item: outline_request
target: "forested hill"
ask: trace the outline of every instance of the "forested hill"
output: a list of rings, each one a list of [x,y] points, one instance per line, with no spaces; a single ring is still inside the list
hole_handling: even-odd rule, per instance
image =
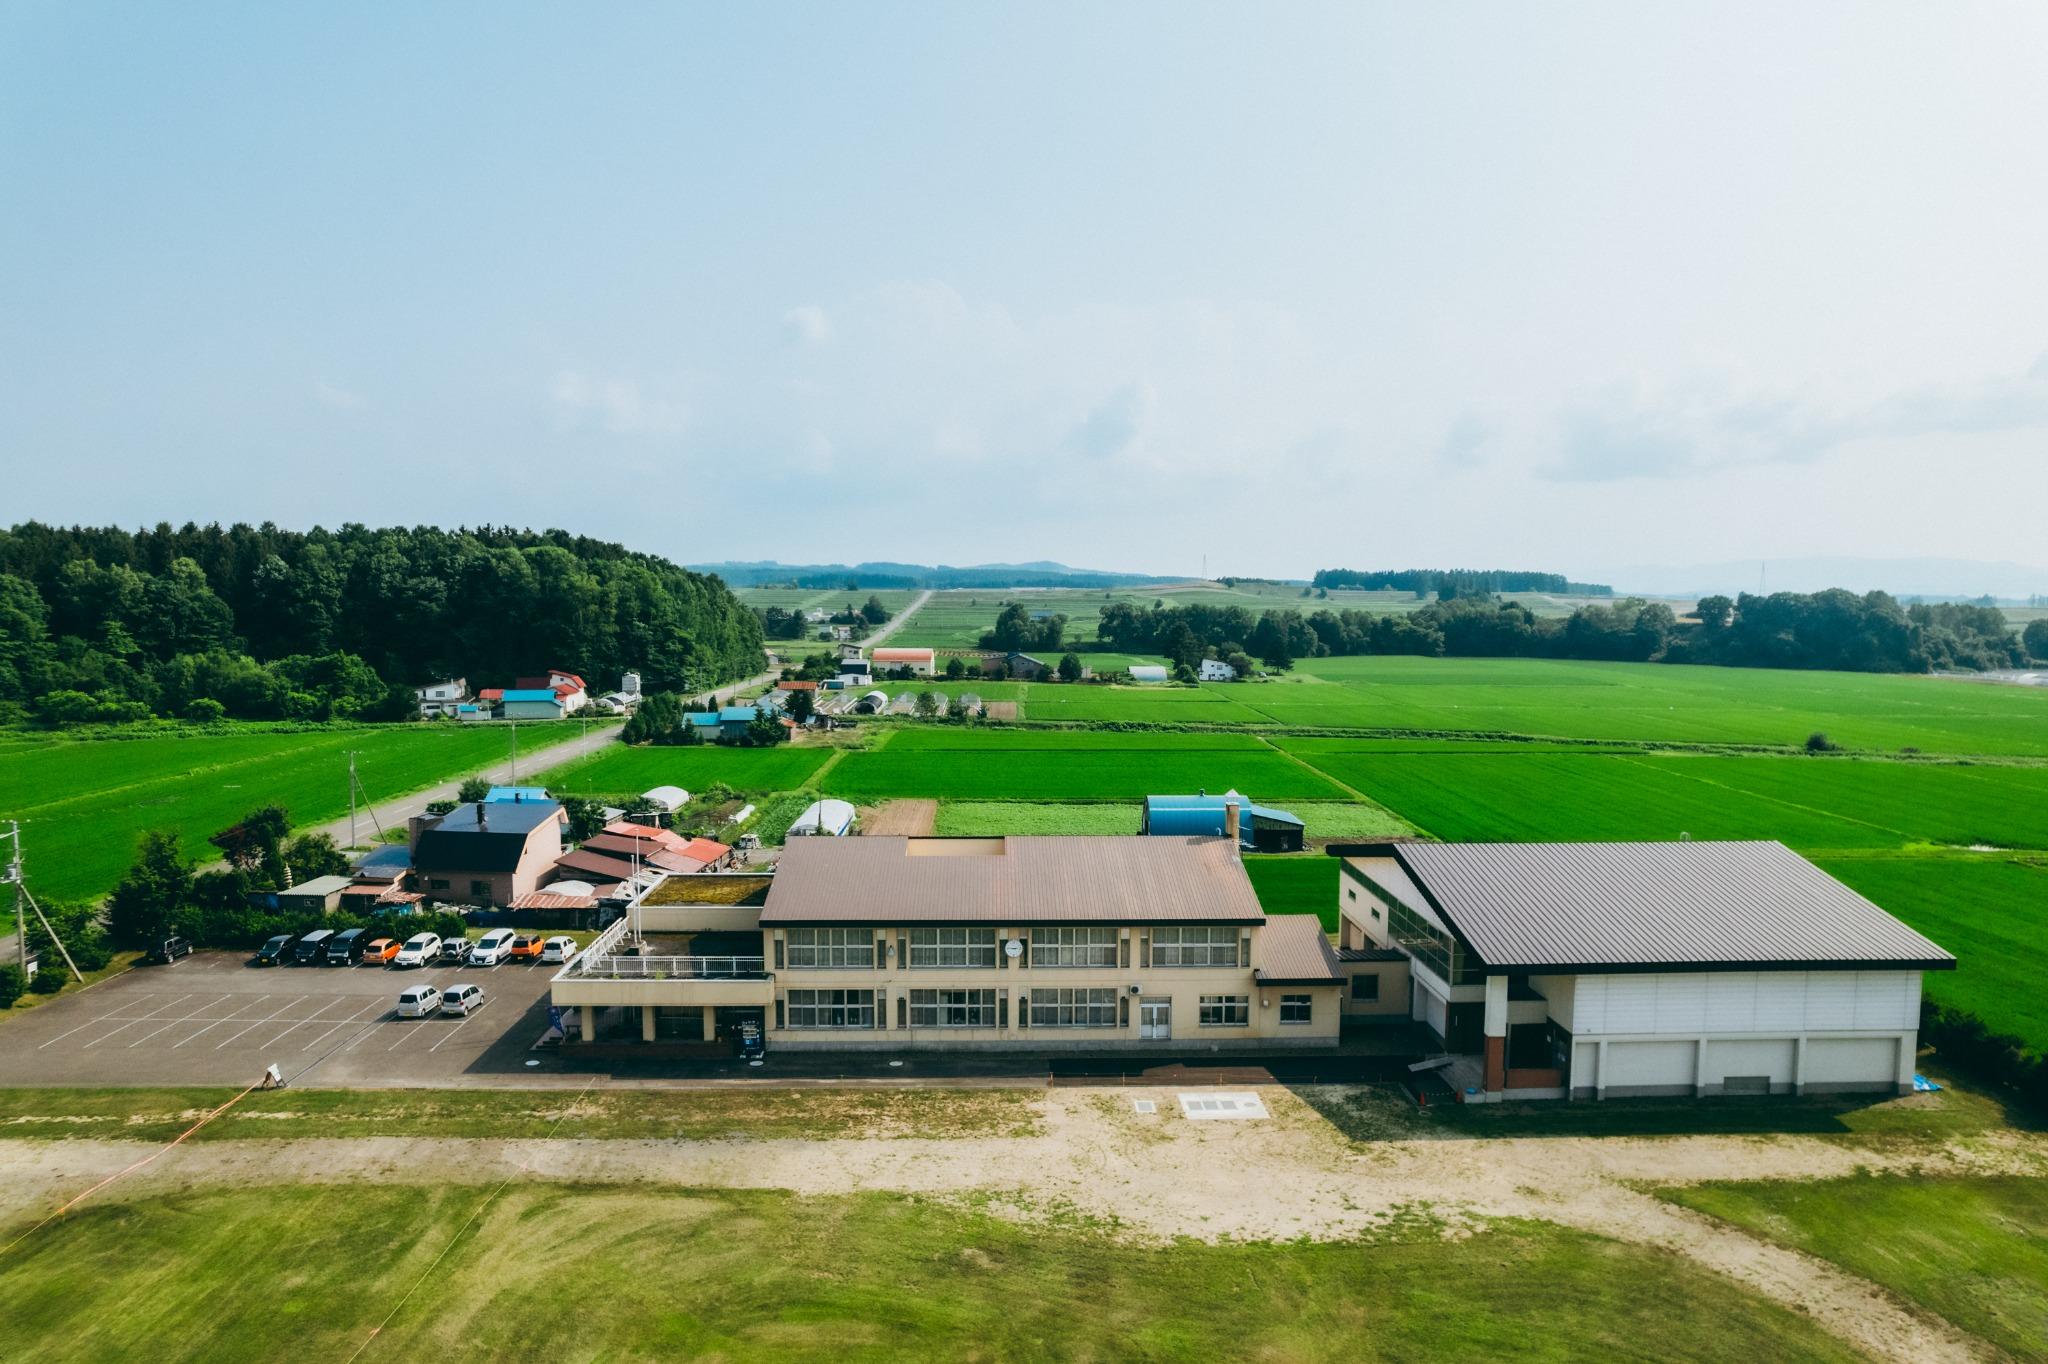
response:
[[[397,713],[398,689],[454,674],[485,687],[557,667],[580,673],[599,691],[615,688],[622,670],[638,669],[650,689],[696,689],[757,671],[761,660],[759,622],[718,579],[615,544],[550,530],[339,527],[301,532],[262,527],[58,528],[30,522],[0,532],[0,701],[30,702],[56,691],[179,715],[196,699],[212,696],[234,715],[318,713]]]

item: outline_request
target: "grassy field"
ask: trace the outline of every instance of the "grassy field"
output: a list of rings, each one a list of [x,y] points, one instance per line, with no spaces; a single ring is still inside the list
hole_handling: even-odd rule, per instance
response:
[[[937,835],[983,837],[1006,835],[1131,835],[1139,832],[1140,812],[1137,802],[1095,804],[1072,802],[1060,803],[949,801],[940,803],[935,826]]]
[[[258,805],[282,803],[300,825],[322,823],[348,813],[347,754],[354,750],[360,778],[372,799],[388,799],[467,774],[503,775],[510,742],[506,727],[411,724],[282,729],[247,726],[123,737],[11,736],[0,740],[0,817],[22,820],[30,890],[56,900],[80,899],[108,891],[132,859],[137,837],[146,829],[176,829],[189,856],[208,854],[203,841]],[[518,727],[521,753],[525,755],[581,733],[578,725],[537,723]]]
[[[454,1089],[342,1090],[314,1089],[253,1093],[190,1138],[194,1141],[381,1137],[400,1131],[410,1137],[662,1140],[895,1138],[912,1136],[975,1138],[1028,1136],[1037,1130],[1036,1093],[1028,1089],[770,1089],[745,1091],[603,1090],[579,1095],[571,1091]],[[237,1092],[217,1088],[0,1089],[0,1136],[11,1139],[111,1138],[168,1142]]]
[[[860,802],[899,797],[934,797],[942,800],[1103,801],[1137,801],[1152,792],[1239,789],[1266,801],[1342,799],[1344,793],[1328,779],[1293,762],[1255,737],[1234,735],[1079,732],[923,727],[900,729],[879,747],[850,753],[820,779],[827,795]]]
[[[1774,838],[1801,849],[1895,848],[1917,843],[2048,848],[2048,767],[1946,765],[1800,756],[1730,756],[1683,753],[1570,751],[1529,745],[1282,737],[1276,745],[1383,805],[1422,830],[1446,840],[1569,840],[1705,838]]]
[[[1704,1184],[1660,1190],[1661,1197],[1832,1262],[2022,1359],[2048,1358],[2048,1182],[2038,1179],[1861,1177],[1813,1182],[1776,1181]]]
[[[1189,687],[1028,684],[1021,697],[1027,719],[1260,725],[1273,727],[1509,734],[1552,738],[1798,747],[1815,731],[1848,748],[1895,752],[1906,747],[1941,754],[2048,755],[2048,689],[1980,685],[1929,677],[1544,660],[1356,657],[1306,660],[1279,680]]]
[[[831,747],[806,743],[766,748],[739,748],[710,745],[646,747],[615,746],[548,772],[549,789],[568,794],[636,794],[660,785],[677,785],[695,793],[717,781],[737,791],[756,792],[788,790],[803,786],[832,753]]]
[[[2018,1035],[2037,1051],[2048,1052],[2048,994],[2039,987],[2043,943],[2048,943],[2048,859],[2030,862],[1991,856],[1958,856],[1934,858],[1821,858],[1820,866],[1955,953],[1960,963],[1955,971],[1927,973],[1923,989],[1929,998],[1974,1013],[1995,1031]]]
[[[1304,854],[1300,855],[1247,856],[1243,863],[1264,910],[1269,914],[1313,913],[1321,919],[1326,933],[1338,931],[1338,860],[1327,856]]]
[[[1008,1219],[878,1193],[841,1197],[516,1182],[494,1198],[481,1186],[403,1187],[364,1181],[345,1186],[258,1187],[90,1206],[36,1233],[0,1265],[12,1360],[42,1362],[139,1358],[219,1364],[275,1359],[285,1338],[294,1360],[527,1359],[1137,1359],[1409,1360],[1645,1358],[1676,1361],[1833,1360],[1851,1357],[1811,1322],[1674,1257],[1536,1223],[1509,1223],[1454,1241],[1424,1220],[1371,1242],[1141,1246],[1086,1227],[1027,1227]]]

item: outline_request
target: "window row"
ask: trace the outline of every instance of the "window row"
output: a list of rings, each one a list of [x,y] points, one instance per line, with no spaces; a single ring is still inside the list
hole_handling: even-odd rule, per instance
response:
[[[787,930],[777,961],[793,969],[874,969],[878,963],[876,934],[873,928],[794,928]],[[1236,926],[1173,926],[1151,930],[1151,967],[1248,967],[1250,951]],[[992,969],[998,965],[1001,949],[995,928],[948,927],[911,929],[904,938],[908,967],[915,969]],[[1053,968],[1113,968],[1130,963],[1120,960],[1121,942],[1117,927],[1034,928],[1029,935],[1029,966]]]
[[[1126,1024],[1128,1011],[1120,1007],[1118,990],[1112,988],[1040,989],[1023,992],[1019,1020],[1027,1027],[1115,1029]],[[910,1028],[993,1028],[1007,1026],[1007,1010],[994,989],[909,990],[906,1021]],[[878,1025],[878,992],[870,990],[790,990],[781,1012],[785,1027],[792,1029],[875,1029]],[[1249,1027],[1251,1003],[1248,995],[1202,995],[1197,1019],[1201,1027],[1224,1028]],[[1279,1021],[1284,1024],[1307,1024],[1313,1020],[1312,996],[1305,994],[1281,995]],[[905,1003],[899,996],[897,1027],[906,1025]]]

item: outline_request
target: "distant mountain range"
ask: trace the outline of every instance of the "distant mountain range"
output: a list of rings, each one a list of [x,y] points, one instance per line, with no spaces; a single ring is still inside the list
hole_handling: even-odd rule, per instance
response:
[[[1735,561],[1685,566],[1643,565],[1614,568],[1608,575],[1619,591],[1686,597],[1715,593],[1733,595],[1746,590],[1811,592],[1835,586],[1858,592],[1882,590],[1897,596],[1969,599],[1986,596],[2023,603],[2037,595],[2048,595],[2048,569],[2007,561],[1982,561],[1931,557],[1913,558],[1804,557],[1783,559]]]
[[[1094,588],[1187,582],[1187,577],[1120,573],[1075,568],[1049,560],[1007,565],[1002,563],[955,567],[886,562],[792,565],[775,561],[727,562],[688,565],[695,571],[717,574],[731,587],[782,585],[824,589],[856,588],[879,589],[1058,587]]]

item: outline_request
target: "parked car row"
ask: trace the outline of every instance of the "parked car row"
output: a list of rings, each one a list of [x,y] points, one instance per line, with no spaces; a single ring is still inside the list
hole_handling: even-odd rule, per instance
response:
[[[373,936],[374,930],[352,928],[339,931],[316,929],[303,934],[277,934],[266,941],[252,958],[251,965],[386,965],[398,968],[418,968],[433,965],[472,965],[489,967],[516,960],[562,963],[573,959],[576,951],[575,939],[565,934],[546,937],[503,928],[490,930],[474,943],[465,937],[444,938],[425,931],[402,941],[386,936]]]
[[[396,1011],[400,1018],[422,1018],[436,1015],[467,1016],[483,1006],[486,994],[479,986],[467,983],[454,984],[444,991],[431,983],[424,983],[407,988],[400,994]]]

